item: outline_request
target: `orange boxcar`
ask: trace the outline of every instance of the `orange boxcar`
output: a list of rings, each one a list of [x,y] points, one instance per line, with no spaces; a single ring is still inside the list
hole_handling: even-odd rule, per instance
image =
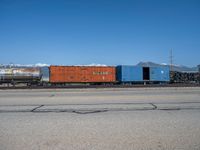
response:
[[[99,66],[50,66],[50,82],[53,83],[97,83],[104,82],[102,83],[111,82],[115,82],[116,80],[116,71],[115,67]]]

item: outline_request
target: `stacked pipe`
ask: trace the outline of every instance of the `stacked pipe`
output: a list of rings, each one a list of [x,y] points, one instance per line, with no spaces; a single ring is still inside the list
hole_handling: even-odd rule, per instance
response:
[[[191,72],[193,73],[183,72],[171,71],[170,74],[170,78],[171,82],[180,83],[200,83],[200,73],[198,72]]]

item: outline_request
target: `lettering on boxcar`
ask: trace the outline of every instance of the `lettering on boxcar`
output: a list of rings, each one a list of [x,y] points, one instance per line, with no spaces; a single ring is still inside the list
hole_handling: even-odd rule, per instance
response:
[[[111,73],[108,72],[93,72],[93,75],[107,75]]]

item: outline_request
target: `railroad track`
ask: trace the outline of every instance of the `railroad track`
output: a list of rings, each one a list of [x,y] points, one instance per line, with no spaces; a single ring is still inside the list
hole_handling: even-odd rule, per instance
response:
[[[63,89],[61,88],[65,89],[70,88],[68,89],[75,88],[73,89],[80,88],[144,88],[161,87],[200,87],[200,84],[149,84],[145,85],[141,84],[136,84],[134,85],[73,85],[57,86],[53,86],[55,85],[49,86],[8,86],[10,87],[5,86],[0,87],[1,90],[8,89],[54,89],[56,88]]]

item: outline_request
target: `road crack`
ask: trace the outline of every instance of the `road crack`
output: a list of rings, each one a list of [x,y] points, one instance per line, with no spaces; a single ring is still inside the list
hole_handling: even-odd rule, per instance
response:
[[[86,111],[88,110],[84,111],[74,110],[71,112],[79,114],[85,114],[96,113],[107,112],[109,110],[95,110],[89,111],[91,110]]]
[[[151,103],[148,103],[154,107],[153,110],[156,110],[158,108],[155,104]]]
[[[35,108],[30,111],[33,112],[37,109],[43,107],[45,105],[41,105],[37,107],[35,107]]]

